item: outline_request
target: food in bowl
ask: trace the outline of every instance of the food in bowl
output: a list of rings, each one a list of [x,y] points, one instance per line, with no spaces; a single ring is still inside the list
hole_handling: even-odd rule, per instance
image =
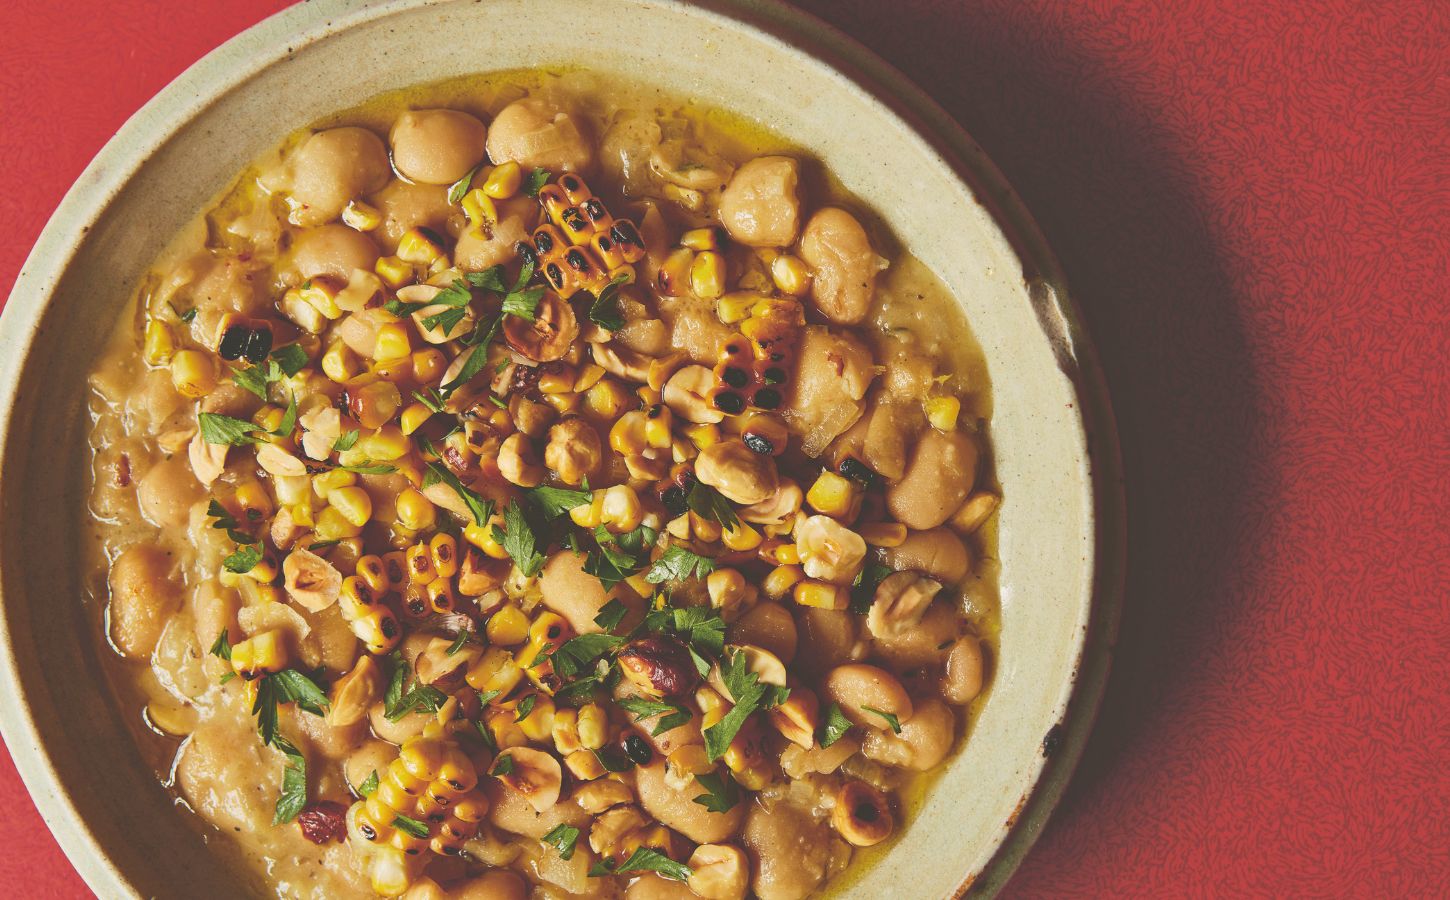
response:
[[[222,851],[283,896],[669,896],[790,898],[811,895],[886,848],[984,700],[997,628],[989,381],[960,308],[939,282],[809,157],[742,118],[590,72],[517,72],[433,85],[379,98],[295,136],[250,169],[157,260],[92,373],[92,570],[113,687],[158,775]]]

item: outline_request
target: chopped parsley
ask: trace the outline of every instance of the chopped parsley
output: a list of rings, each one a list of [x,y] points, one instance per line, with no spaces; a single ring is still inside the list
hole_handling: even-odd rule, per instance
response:
[[[714,488],[697,480],[686,495],[686,506],[701,517],[718,523],[724,527],[733,530],[738,526],[739,520],[731,504]]]
[[[850,611],[863,615],[869,612],[874,599],[875,592],[881,581],[894,571],[889,567],[878,563],[872,562],[865,565],[853,583],[850,594]]]
[[[504,510],[504,527],[493,526],[492,533],[494,540],[501,544],[526,577],[537,575],[547,558],[538,551],[538,541],[535,532],[535,524],[530,521],[523,507],[515,499]]]
[[[651,568],[646,576],[648,583],[657,584],[667,581],[682,581],[693,577],[702,578],[711,573],[715,567],[713,559],[699,555],[680,546],[671,546]]]
[[[844,714],[838,703],[832,703],[828,708],[816,736],[822,748],[830,747],[844,736],[853,726],[851,722]]]
[[[495,776],[504,776],[512,774],[514,770],[514,762],[511,754],[505,754],[499,756],[489,774]]]
[[[623,316],[618,301],[620,286],[628,280],[623,276],[614,279],[602,289],[589,308],[588,315],[591,322],[609,331],[618,331],[624,327]]]
[[[344,452],[352,449],[358,442],[361,432],[357,429],[352,429],[340,435],[335,441],[332,448],[336,452]]]
[[[231,645],[229,640],[228,629],[224,628],[219,635],[209,650],[209,654],[217,657],[226,661],[231,661]]]
[[[395,473],[397,469],[395,465],[367,461],[357,465],[344,465],[337,467],[343,470],[357,474],[372,475],[383,475]]]
[[[628,612],[627,608],[617,597],[607,602],[594,619],[595,624],[606,632],[612,632],[620,623]]]
[[[567,861],[571,859],[575,851],[577,841],[580,835],[580,828],[566,824],[560,824],[550,831],[541,839],[544,844],[557,850],[561,859]]]
[[[760,709],[768,709],[784,701],[789,695],[789,689],[760,683],[758,675],[750,669],[744,653],[737,652],[723,656],[720,662],[720,673],[728,694],[734,701],[734,706],[721,720],[703,731],[708,759],[713,762],[723,755],[750,715]]]
[[[478,171],[479,166],[475,166],[450,186],[447,196],[449,204],[458,205],[470,189],[472,181]]]
[[[396,814],[392,822],[392,826],[415,838],[427,838],[430,834],[428,826],[424,823],[400,814]]]
[[[896,715],[868,706],[861,706],[861,710],[881,718],[891,728],[894,733],[900,735],[902,728],[899,720]]]
[[[359,796],[365,798],[371,796],[378,788],[380,779],[377,771],[375,768],[369,776],[357,787],[356,791]]]
[[[545,657],[541,658],[540,663],[545,660],[552,662],[555,671],[562,679],[568,679],[584,671],[608,653],[616,649],[625,642],[625,638],[604,634],[595,633],[579,635],[563,643]]]
[[[706,773],[696,776],[695,780],[707,792],[693,798],[693,802],[706,808],[709,812],[722,813],[729,811],[739,802],[739,793],[737,785],[727,774]]]
[[[306,759],[292,744],[278,735],[274,740],[274,745],[286,755],[286,762],[284,767],[281,793],[277,801],[274,812],[273,825],[281,825],[293,821],[306,805],[307,797],[307,772]]]
[[[546,486],[542,486],[525,490],[525,495],[544,515],[551,519],[560,517],[574,509],[591,503],[593,498],[592,492],[585,490],[576,490]]]
[[[515,722],[521,722],[527,718],[534,710],[537,700],[537,695],[533,694],[529,694],[521,700],[516,711]]]
[[[223,559],[223,567],[229,572],[236,574],[244,574],[251,571],[262,561],[263,553],[259,545],[253,544],[247,544],[240,547],[233,553]]]
[[[524,193],[530,197],[537,197],[539,192],[548,182],[552,175],[549,170],[540,167],[532,170],[523,186]]]
[[[436,463],[429,463],[424,480],[424,487],[437,483],[443,483],[452,488],[464,502],[477,525],[483,526],[493,514],[493,502],[465,486],[458,477],[445,467]]]
[[[257,442],[251,435],[259,430],[256,425],[248,421],[219,414],[202,412],[198,414],[198,422],[202,438],[207,443],[221,445],[242,446]]]
[[[643,698],[624,698],[617,701],[619,706],[635,716],[634,722],[657,716],[661,716],[651,730],[651,735],[656,736],[687,723],[692,717],[691,711],[682,705]]]
[[[588,877],[603,877],[636,872],[653,871],[667,878],[678,881],[687,881],[694,872],[686,865],[675,861],[658,851],[645,847],[639,847],[625,861],[617,866],[608,858],[602,859],[594,864],[588,872]]]

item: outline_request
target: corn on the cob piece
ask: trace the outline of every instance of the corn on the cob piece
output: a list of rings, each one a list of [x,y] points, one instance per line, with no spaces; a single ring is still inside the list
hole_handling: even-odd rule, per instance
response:
[[[799,301],[788,298],[762,298],[751,307],[749,314],[739,325],[740,333],[723,344],[714,371],[719,385],[710,394],[712,406],[729,415],[736,415],[751,407],[764,410],[776,410],[784,399],[784,386],[793,363],[793,353],[804,323],[804,311]]]
[[[608,284],[615,271],[644,257],[643,241],[635,225],[629,219],[615,219],[579,175],[566,172],[556,183],[542,187],[538,197],[551,222],[540,227],[532,234],[532,244],[525,243],[518,248],[526,259],[531,258],[555,292],[566,299],[582,288],[597,294]]]

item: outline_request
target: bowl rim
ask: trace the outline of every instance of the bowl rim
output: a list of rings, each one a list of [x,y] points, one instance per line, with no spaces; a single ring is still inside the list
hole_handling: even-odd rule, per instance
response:
[[[1076,393],[1091,483],[1094,537],[1093,588],[1087,629],[1078,647],[1072,690],[1062,718],[1043,738],[1044,765],[1020,801],[987,865],[964,878],[954,895],[992,896],[1008,881],[1042,832],[1081,757],[1103,695],[1121,613],[1126,557],[1126,505],[1115,419],[1097,353],[1059,263],[1031,215],[998,168],[952,116],[910,79],[867,47],[829,23],[778,0],[665,0],[665,4],[693,5],[730,21],[735,27],[762,32],[823,63],[891,111],[932,148],[987,209],[1020,260],[1039,319],[1058,349],[1058,361]],[[314,0],[277,12],[236,35],[197,60],[135,112],[95,156],[57,206],[21,268],[0,318],[0,426],[13,417],[16,389],[43,310],[93,224],[144,161],[175,132],[239,82],[283,58],[301,43],[320,41],[355,24],[437,0]],[[0,731],[30,795],[71,864],[97,895],[135,894],[76,809],[53,766],[26,698],[14,690],[19,680],[7,618],[0,616]],[[8,428],[0,427],[0,458],[4,457]]]

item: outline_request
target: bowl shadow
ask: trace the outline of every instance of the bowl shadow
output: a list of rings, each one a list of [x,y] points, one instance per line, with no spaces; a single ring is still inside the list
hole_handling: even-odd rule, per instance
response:
[[[1016,2],[900,6],[857,0],[798,0],[799,6],[831,22],[884,57],[934,97],[983,147],[1031,211],[1067,273],[1068,287],[1099,350],[1118,424],[1126,483],[1128,564],[1121,626],[1102,709],[1075,775],[1052,821],[1057,825],[1090,814],[1130,748],[1182,716],[1179,700],[1201,661],[1217,653],[1230,622],[1244,613],[1244,596],[1231,590],[1232,575],[1249,564],[1250,545],[1232,524],[1263,513],[1250,508],[1250,486],[1260,491],[1265,474],[1250,467],[1265,445],[1263,404],[1226,266],[1207,226],[1192,167],[1174,149],[1167,126],[1144,104],[1153,87],[1121,75],[1122,67],[1094,57],[1060,21],[1049,21]]]

